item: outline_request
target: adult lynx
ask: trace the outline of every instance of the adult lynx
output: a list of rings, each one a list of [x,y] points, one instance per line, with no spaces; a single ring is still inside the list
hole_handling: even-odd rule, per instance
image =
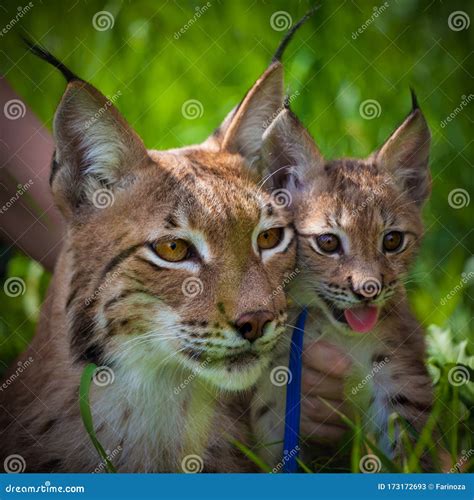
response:
[[[121,472],[161,472],[186,470],[189,457],[204,471],[246,471],[253,467],[232,445],[227,436],[245,441],[249,422],[236,394],[252,386],[269,363],[270,355],[284,331],[286,299],[280,283],[294,267],[296,240],[289,210],[276,204],[270,195],[259,190],[249,166],[261,147],[262,123],[269,123],[283,103],[282,65],[273,63],[219,128],[204,144],[168,151],[149,151],[113,105],[99,91],[73,74],[51,55],[35,45],[32,50],[61,70],[69,82],[54,119],[56,150],[51,173],[51,186],[56,203],[66,220],[67,233],[35,338],[23,357],[34,361],[22,376],[22,384],[0,393],[0,464],[13,455],[21,455],[27,471],[92,472],[101,462],[84,429],[79,412],[78,385],[85,363],[95,362],[107,376],[92,385],[91,400],[96,432],[105,450],[113,450],[113,463]]]

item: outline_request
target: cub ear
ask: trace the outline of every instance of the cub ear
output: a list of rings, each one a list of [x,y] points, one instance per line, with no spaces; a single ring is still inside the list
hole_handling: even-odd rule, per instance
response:
[[[251,165],[259,156],[264,131],[282,108],[284,100],[283,83],[283,68],[280,62],[273,62],[248,92],[243,100],[232,113],[228,116],[220,127],[219,132],[222,136],[220,143],[221,150],[225,150],[234,153],[238,153],[245,157]]]
[[[392,176],[396,178],[418,206],[421,206],[429,195],[431,188],[431,177],[428,164],[431,136],[428,125],[418,105],[416,97],[412,90],[412,111],[398,128],[392,134],[378,151],[373,154],[376,163],[390,172]]]
[[[134,169],[146,162],[148,157],[147,152],[141,140],[120,114],[109,99],[88,83],[78,79],[74,79],[69,82],[55,115],[53,130],[56,144],[56,149],[51,178],[51,185],[56,202],[66,216],[70,215],[83,206],[94,204],[94,193],[103,188],[111,190],[132,181]]]
[[[294,114],[286,106],[277,116],[265,132],[263,138],[261,156],[265,187],[271,189],[284,187],[290,190],[300,189],[308,180],[317,175],[324,165],[324,159],[315,142],[309,133]]]

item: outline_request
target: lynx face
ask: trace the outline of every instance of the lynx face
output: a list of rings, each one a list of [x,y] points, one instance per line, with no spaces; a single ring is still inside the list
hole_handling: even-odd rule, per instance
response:
[[[295,224],[299,239],[299,264],[304,271],[299,286],[300,301],[310,305],[316,302],[334,325],[349,332],[365,333],[373,330],[385,307],[397,293],[403,293],[403,279],[418,247],[423,232],[420,209],[430,190],[428,159],[430,133],[425,120],[414,99],[414,109],[403,123],[379,150],[366,160],[345,159],[332,161],[324,160],[312,139],[288,109],[282,112],[264,136],[264,150],[275,151],[271,168],[275,174],[275,182],[286,185],[294,194]],[[278,153],[277,144],[283,144],[284,153]]]
[[[71,229],[71,252],[76,274],[71,284],[70,316],[73,327],[72,344],[78,354],[84,357],[99,355],[103,362],[130,364],[130,360],[148,365],[184,364],[220,386],[241,388],[251,384],[258,375],[284,329],[286,302],[284,294],[271,295],[294,264],[294,231],[290,226],[290,214],[276,206],[269,197],[259,193],[248,179],[231,173],[237,170],[227,166],[238,161],[235,157],[192,150],[176,157],[163,153],[149,153],[153,161],[137,174],[130,188],[115,195],[113,205],[93,215],[88,223]]]
[[[313,183],[299,205],[296,216],[298,232],[300,236],[300,260],[305,271],[303,282],[307,300],[317,302],[334,322],[345,325],[355,331],[364,332],[373,328],[384,305],[397,291],[418,247],[422,231],[422,227],[419,210],[404,192],[397,188],[392,179],[372,161],[339,160],[325,163],[323,176]]]
[[[160,369],[186,367],[222,389],[245,389],[257,380],[284,329],[286,300],[280,284],[294,266],[296,244],[291,214],[259,189],[249,167],[261,146],[262,126],[283,102],[281,65],[275,62],[254,86],[236,111],[229,116],[218,131],[202,145],[162,152],[146,150],[138,136],[98,91],[85,82],[75,79],[70,82],[55,117],[56,157],[51,181],[54,196],[68,223],[66,264],[70,277],[66,305],[69,323],[71,351],[76,359],[109,365],[157,382]],[[98,109],[106,110],[96,119]]]

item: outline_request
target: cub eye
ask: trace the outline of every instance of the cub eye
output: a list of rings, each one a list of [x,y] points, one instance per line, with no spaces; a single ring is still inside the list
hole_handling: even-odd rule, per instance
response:
[[[263,250],[270,249],[274,248],[281,242],[283,234],[283,228],[271,228],[260,233],[257,238],[257,244],[259,248]]]
[[[333,254],[339,251],[341,247],[341,243],[339,238],[335,234],[326,233],[316,237],[316,242],[320,250],[325,253],[329,254]]]
[[[383,249],[388,252],[394,252],[400,249],[403,244],[404,236],[402,232],[396,231],[391,231],[384,235],[383,242]]]
[[[192,248],[190,244],[184,240],[180,239],[171,240],[157,243],[152,246],[157,255],[164,260],[171,262],[178,262],[189,258]]]

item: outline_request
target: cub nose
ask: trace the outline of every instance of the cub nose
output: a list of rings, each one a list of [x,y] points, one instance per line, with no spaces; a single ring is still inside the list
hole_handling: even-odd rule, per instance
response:
[[[364,278],[358,282],[354,282],[354,280],[350,280],[350,286],[351,290],[356,297],[360,300],[366,300],[375,299],[379,296],[382,291],[383,286],[382,281],[376,278]]]
[[[235,324],[238,331],[243,337],[252,343],[263,335],[264,327],[270,322],[274,320],[275,316],[272,312],[264,310],[262,311],[256,311],[242,314],[237,320]]]

